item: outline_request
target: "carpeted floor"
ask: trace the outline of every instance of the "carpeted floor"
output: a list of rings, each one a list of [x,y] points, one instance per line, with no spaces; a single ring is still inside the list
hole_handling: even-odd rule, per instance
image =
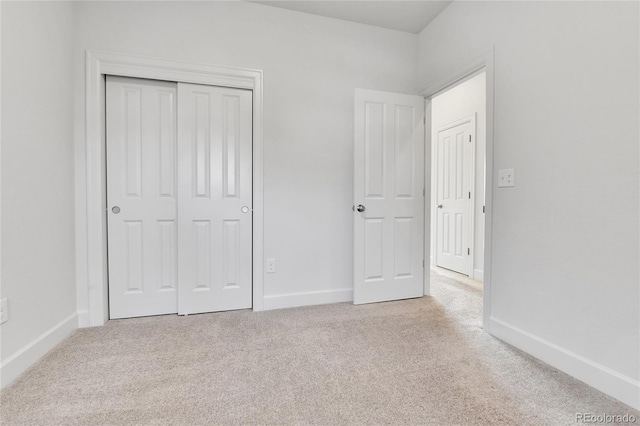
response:
[[[157,425],[316,424],[551,425],[576,425],[575,413],[640,414],[625,405],[485,334],[481,328],[481,285],[434,273],[432,277],[433,297],[360,306],[347,303],[264,312],[241,311],[183,317],[167,316],[111,321],[103,327],[80,330],[41,360],[14,384],[0,392],[1,425]]]

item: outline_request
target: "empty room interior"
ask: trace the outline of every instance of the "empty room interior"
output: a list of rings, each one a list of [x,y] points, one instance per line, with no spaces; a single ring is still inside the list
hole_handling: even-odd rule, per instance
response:
[[[22,2],[0,2],[0,315],[0,421],[3,425],[94,424],[492,424],[549,425],[640,422],[640,3],[633,1],[93,1]]]

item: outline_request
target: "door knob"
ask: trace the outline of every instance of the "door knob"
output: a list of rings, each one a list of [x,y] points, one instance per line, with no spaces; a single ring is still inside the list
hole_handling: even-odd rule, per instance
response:
[[[113,206],[115,207],[111,207],[113,208],[111,209],[114,214],[119,214],[121,210],[119,206]]]
[[[359,204],[356,208],[357,211],[360,212],[364,212],[366,207],[361,204]]]
[[[442,204],[438,204],[437,207],[437,208],[442,209],[443,207],[443,205]]]

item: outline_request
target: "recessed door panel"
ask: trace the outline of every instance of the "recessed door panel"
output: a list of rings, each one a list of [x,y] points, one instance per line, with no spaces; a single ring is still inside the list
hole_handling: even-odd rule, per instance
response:
[[[193,116],[194,122],[193,137],[192,139],[194,147],[193,152],[194,153],[192,162],[194,166],[193,170],[194,176],[193,182],[195,197],[210,197],[210,181],[211,173],[210,160],[211,126],[210,97],[208,93],[193,93],[194,107]]]
[[[176,114],[175,107],[176,103],[175,94],[175,90],[159,90],[157,93],[157,99],[159,106],[159,120],[157,129],[159,141],[159,162],[160,167],[158,168],[159,192],[160,197],[174,198],[176,185],[176,164],[175,160],[176,146]]]
[[[125,247],[126,253],[126,257],[127,293],[143,292],[143,253],[142,221],[135,220],[133,221],[125,221],[127,239]]]
[[[141,90],[137,88],[126,87],[121,89],[124,93],[124,113],[122,118],[124,123],[125,128],[123,133],[126,157],[125,159],[126,169],[126,185],[128,197],[138,198],[142,196],[142,166],[141,162],[142,146],[142,119]]]
[[[192,254],[195,261],[195,286],[194,291],[202,292],[210,290],[212,266],[211,235],[211,230],[210,221],[206,220],[197,220],[193,222],[193,235],[194,244]]]
[[[415,176],[414,169],[414,150],[413,135],[415,126],[414,119],[414,108],[409,106],[396,106],[395,113],[395,163],[394,167],[395,175],[395,194],[396,198],[410,198],[414,196],[413,191],[416,186],[413,181]]]
[[[240,166],[239,168],[240,152],[239,145],[240,125],[239,112],[240,102],[239,97],[233,96],[225,95],[223,105],[223,127],[222,131],[223,145],[223,196],[226,198],[232,198],[237,197],[237,190],[239,186],[239,177]]]
[[[177,242],[176,235],[176,225],[175,220],[162,220],[158,222],[160,238],[160,243],[158,247],[160,252],[159,257],[161,261],[160,278],[160,290],[175,290],[176,286],[177,259],[176,254],[176,246]]]
[[[376,280],[383,279],[383,242],[384,218],[369,218],[365,220],[365,236],[364,241],[365,263],[365,281]]]
[[[239,220],[225,220],[223,223],[223,267],[224,273],[223,288],[238,288],[240,284],[240,266],[242,262],[240,249],[241,225]]]
[[[364,135],[365,165],[365,198],[379,198],[383,197],[384,189],[384,136],[385,128],[384,117],[385,105],[381,103],[366,102],[365,105],[365,130]]]
[[[413,238],[412,226],[413,218],[395,218],[394,237],[395,250],[394,257],[395,265],[394,269],[396,278],[403,277],[412,277],[412,264],[411,260],[413,257],[413,246],[412,242]]]

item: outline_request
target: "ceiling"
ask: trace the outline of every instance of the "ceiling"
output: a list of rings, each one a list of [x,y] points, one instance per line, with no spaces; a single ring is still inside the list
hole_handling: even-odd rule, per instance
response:
[[[333,18],[417,34],[447,7],[453,0],[440,1],[422,0],[407,1],[401,0],[371,1],[349,0],[338,1],[324,0],[312,0],[280,1],[274,0],[254,1],[250,2],[276,7]]]

